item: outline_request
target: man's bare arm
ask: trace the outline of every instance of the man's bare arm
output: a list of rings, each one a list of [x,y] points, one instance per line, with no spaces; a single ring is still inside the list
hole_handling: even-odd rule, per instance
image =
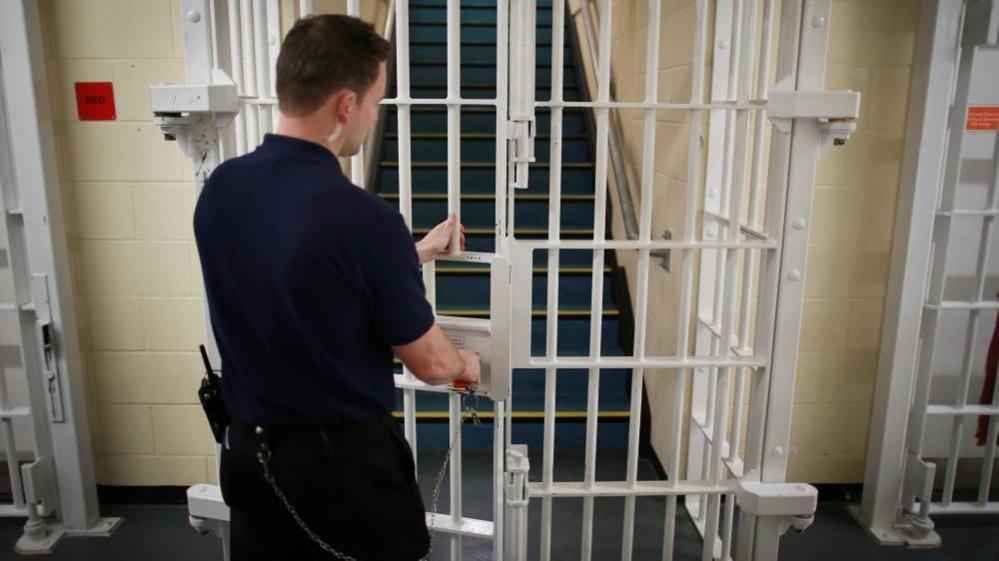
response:
[[[411,343],[392,347],[394,352],[408,369],[420,380],[431,385],[445,384],[457,379],[476,384],[480,382],[480,366],[479,357],[476,353],[462,349],[456,349],[450,339],[446,336],[438,325],[434,324],[426,333]]]

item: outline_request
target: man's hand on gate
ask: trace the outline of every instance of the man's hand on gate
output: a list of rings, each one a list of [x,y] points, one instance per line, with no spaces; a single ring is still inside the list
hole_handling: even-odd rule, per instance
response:
[[[461,250],[465,250],[465,243],[464,226],[458,223],[457,216],[452,212],[447,220],[437,225],[429,232],[420,241],[416,243],[416,247],[420,263],[426,263],[435,259],[442,254],[448,253],[451,249],[450,244],[456,228],[460,230],[460,246]]]
[[[481,361],[480,356],[476,353],[467,349],[457,349],[458,353],[464,361],[465,367],[463,372],[457,379],[457,380],[477,385],[481,382]]]

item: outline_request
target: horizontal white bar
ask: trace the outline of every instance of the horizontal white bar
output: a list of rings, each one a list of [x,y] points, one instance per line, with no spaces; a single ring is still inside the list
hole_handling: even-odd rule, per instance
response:
[[[663,110],[676,109],[683,109],[692,110],[696,109],[733,110],[752,110],[763,111],[767,109],[765,102],[736,103],[732,102],[692,103],[655,103],[633,102],[596,102],[566,101],[562,102],[538,101],[535,106],[542,107],[588,108],[646,109],[659,109]]]
[[[977,405],[966,405],[961,407],[950,405],[929,405],[926,409],[926,415],[958,416],[973,415],[977,416],[982,415],[999,415],[999,406]]]
[[[694,425],[704,436],[708,442],[714,443],[713,427],[708,427],[704,421],[704,415],[696,416],[692,416],[692,421]],[[729,442],[726,440],[721,443],[721,450],[720,455],[723,459],[729,457]]]
[[[471,99],[459,98],[448,99],[432,98],[391,98],[383,99],[379,104],[386,105],[453,105],[476,106],[496,106],[496,99],[491,99],[475,98]]]
[[[737,479],[743,477],[744,468],[744,464],[741,458],[736,458],[732,459],[726,458],[723,461],[725,466],[733,478]]]
[[[999,301],[979,301],[975,302],[957,301],[944,301],[937,304],[926,304],[925,308],[935,310],[976,310],[999,309]]]
[[[518,240],[517,243],[536,249],[666,249],[776,249],[776,243],[772,241],[725,241],[719,240],[697,241],[659,240],[640,241],[636,240],[606,240],[601,242],[584,240]]]
[[[30,409],[27,407],[14,407],[16,408],[6,409],[7,410],[0,409],[0,418],[30,417]]]
[[[770,240],[769,236],[765,232],[740,223],[740,233],[759,240]],[[704,208],[703,213],[705,217],[711,218],[726,225],[728,225],[732,220],[727,216]]]
[[[444,393],[448,393],[455,390],[450,386],[445,384],[441,385],[429,385],[413,377],[408,378],[400,374],[395,374],[394,377],[396,387],[402,389],[408,389],[431,392]]]
[[[482,539],[493,539],[494,535],[494,523],[490,521],[467,518],[462,518],[460,522],[456,522],[454,518],[449,514],[426,513],[426,521],[427,525],[430,530],[444,533]]]
[[[963,209],[957,209],[953,210],[937,210],[937,216],[946,217],[976,217],[995,216],[999,215],[999,210],[991,209],[985,210]]]
[[[4,504],[0,506],[0,517],[26,517],[28,514],[27,507],[18,507],[12,504]]]
[[[717,485],[706,482],[678,482],[657,480],[655,481],[639,481],[633,485],[625,481],[598,481],[591,486],[583,482],[554,482],[549,488],[542,482],[528,483],[528,496],[532,498],[539,497],[551,497],[558,498],[575,497],[620,496],[660,496],[683,495],[702,495],[707,494],[716,495],[732,493],[736,490],[736,482],[732,480],[722,480]]]
[[[602,357],[598,358],[576,357],[547,358],[539,356],[529,358],[529,367],[537,367],[570,368],[576,369],[585,368],[655,368],[672,369],[695,368],[763,368],[766,364],[766,360],[762,357],[734,359],[730,358],[720,359],[698,358],[660,357],[646,357],[641,359],[633,357]]]
[[[470,106],[484,106],[488,107],[497,105],[495,99],[484,99],[480,98],[468,99],[463,98],[449,99],[407,98],[390,98],[381,100],[380,105],[436,105],[445,106],[449,105]],[[272,106],[278,103],[277,98],[244,95],[239,97],[239,101],[246,105],[261,105]]]
[[[230,518],[229,508],[224,502],[221,492],[220,487],[216,485],[198,484],[188,488],[187,492],[188,506],[188,514],[193,517],[197,517],[212,520],[218,520],[228,522]]]
[[[931,503],[929,510],[931,515],[964,514],[995,514],[999,513],[999,502],[990,502],[983,505],[977,503],[963,502],[955,502],[948,505],[944,505],[936,503]]]

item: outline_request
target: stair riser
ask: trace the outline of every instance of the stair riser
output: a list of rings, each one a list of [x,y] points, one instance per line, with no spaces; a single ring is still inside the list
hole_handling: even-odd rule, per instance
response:
[[[411,180],[414,193],[431,194],[446,194],[447,184],[446,168],[417,168],[412,169]],[[496,181],[494,168],[462,168],[461,173],[461,191],[465,194],[494,194]],[[562,194],[592,194],[594,181],[592,168],[564,168],[562,176]],[[517,193],[549,194],[549,169],[545,167],[532,167],[529,172],[529,188]],[[387,193],[398,193],[398,168],[383,167],[379,172],[379,191]]]
[[[436,280],[437,306],[442,309],[488,309],[490,298],[490,278],[486,275],[463,275],[439,274]],[[575,275],[559,275],[559,309],[587,309],[591,303],[592,281],[591,276]],[[532,284],[532,299],[531,304],[534,309],[546,309],[547,301],[547,277],[536,274]],[[612,285],[609,278],[605,277],[604,284],[604,308],[607,310],[616,308],[612,298]]]
[[[425,133],[447,133],[447,121],[446,110],[442,108],[432,112],[428,111],[412,111],[410,119],[410,130],[412,134]],[[495,134],[495,124],[496,118],[494,112],[470,111],[462,111],[460,118],[460,124],[462,133],[480,133]],[[581,110],[565,110],[563,114],[562,131],[564,135],[587,133],[585,121]],[[547,135],[551,133],[551,123],[549,110],[538,110],[536,114],[537,135]],[[386,117],[386,133],[398,133],[398,119],[395,107],[391,105]]]
[[[421,162],[446,162],[448,143],[446,139],[418,139],[411,139],[410,150],[412,161]],[[460,142],[460,156],[462,162],[494,162],[496,152],[494,139],[465,139]],[[562,140],[562,162],[588,162],[589,144],[587,139],[573,139]],[[383,144],[382,161],[398,161],[398,140],[394,138],[386,138]],[[537,139],[535,143],[535,153],[537,161],[545,163],[551,161],[550,141]]]
[[[461,209],[461,220],[464,226],[469,229],[492,228],[495,224],[495,201],[472,200],[463,202]],[[517,228],[547,229],[548,225],[548,215],[549,211],[547,201],[526,200],[516,203],[515,222]],[[447,202],[442,200],[425,201],[418,200],[413,202],[413,227],[418,230],[431,228],[447,218]],[[564,201],[561,216],[561,227],[576,229],[593,229],[593,201]],[[389,204],[398,207],[398,200],[387,200]]]

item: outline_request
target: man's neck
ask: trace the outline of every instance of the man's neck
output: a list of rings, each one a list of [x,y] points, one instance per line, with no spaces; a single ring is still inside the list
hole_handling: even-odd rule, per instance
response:
[[[274,133],[281,135],[313,142],[322,146],[331,152],[334,156],[338,156],[342,146],[342,137],[331,142],[326,139],[328,124],[325,123],[321,124],[307,118],[303,119],[289,116],[281,114],[278,128]]]

